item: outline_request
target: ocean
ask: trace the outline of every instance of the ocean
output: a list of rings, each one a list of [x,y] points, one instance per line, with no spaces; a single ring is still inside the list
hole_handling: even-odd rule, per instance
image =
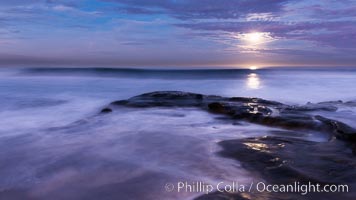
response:
[[[339,67],[327,68],[269,68],[253,70],[245,69],[204,69],[200,70],[158,69],[80,68],[0,68],[0,196],[10,199],[190,199],[203,195],[198,192],[166,192],[165,185],[179,181],[212,183],[237,181],[241,183],[247,183],[260,178],[242,166],[239,161],[219,156],[220,147],[217,143],[224,140],[268,135],[281,129],[243,122],[236,125],[234,121],[223,119],[219,116],[193,108],[123,108],[118,112],[107,115],[99,115],[100,110],[113,101],[125,99],[144,93],[156,91],[182,91],[230,97],[256,97],[280,102],[291,105],[303,105],[309,102],[314,103],[341,100],[345,102],[356,100],[356,69]],[[337,111],[332,113],[320,111],[317,113],[346,123],[356,128],[356,107],[339,106]],[[323,142],[329,140],[325,135],[306,132],[306,138],[311,141]]]

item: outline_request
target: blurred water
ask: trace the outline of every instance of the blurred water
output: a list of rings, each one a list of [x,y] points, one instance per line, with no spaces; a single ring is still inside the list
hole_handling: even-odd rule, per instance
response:
[[[222,120],[217,116],[194,109],[147,109],[143,110],[127,109],[105,116],[96,116],[102,107],[115,100],[125,99],[142,93],[161,90],[178,90],[216,95],[257,97],[289,103],[296,104],[334,100],[356,100],[356,71],[352,69],[293,69],[237,70],[172,71],[168,70],[147,71],[143,70],[118,70],[68,69],[64,70],[22,69],[1,69],[0,77],[0,197],[11,199],[102,199],[103,195],[108,199],[158,199],[188,199],[200,194],[168,193],[164,191],[164,186],[167,182],[188,181],[200,181],[215,182],[223,180],[237,180],[245,182],[257,177],[241,168],[238,162],[220,157],[215,154],[220,149],[215,143],[222,140],[265,135],[276,129],[244,123],[234,126],[232,121]],[[349,123],[355,123],[355,110],[351,107],[344,107],[331,116]],[[309,133],[312,140],[325,140],[322,136]]]

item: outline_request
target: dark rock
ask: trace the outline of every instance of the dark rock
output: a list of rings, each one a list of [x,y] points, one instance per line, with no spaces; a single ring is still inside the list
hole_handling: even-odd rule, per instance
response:
[[[302,140],[294,138],[270,137],[260,137],[258,138],[251,138],[236,140],[223,141],[219,143],[223,148],[223,151],[219,154],[225,157],[233,158],[241,162],[243,167],[260,176],[265,180],[266,184],[291,184],[295,182],[302,184],[312,183],[321,185],[330,184],[348,184],[350,193],[311,193],[304,196],[297,193],[248,193],[240,194],[216,193],[199,197],[198,200],[211,199],[269,199],[273,200],[278,199],[350,199],[355,195],[355,191],[350,191],[356,185],[354,181],[356,178],[356,161],[346,144],[339,141],[335,141],[326,143],[320,143]]]
[[[122,105],[132,107],[166,107],[179,106],[183,107],[196,106],[201,106],[202,101],[204,97],[203,95],[199,94],[185,92],[173,91],[164,91],[162,92],[157,92],[147,93],[133,97],[125,101],[117,101],[112,103],[112,105]]]
[[[354,144],[356,143],[352,144],[352,151],[355,156],[356,154],[356,144]]]
[[[308,104],[301,106],[288,106],[283,109],[285,111],[298,111],[302,112],[319,111],[328,111],[333,112],[337,110],[338,109],[337,107],[332,105],[318,104],[308,103]]]
[[[320,124],[316,121],[311,118],[307,119],[298,118],[294,118],[281,115],[283,116],[258,116],[250,117],[249,120],[250,122],[263,125],[275,127],[279,127],[292,130],[319,130],[320,128]]]
[[[329,101],[319,102],[318,104],[330,105],[334,105],[343,104],[343,101],[342,100],[338,100],[336,101]]]
[[[234,112],[232,108],[229,104],[220,102],[214,102],[209,104],[208,103],[208,107],[210,111],[215,113],[222,114],[233,114]]]
[[[256,116],[268,116],[272,114],[272,110],[265,106],[254,103],[240,103],[232,102],[234,103],[228,102],[213,102],[208,105],[209,110],[215,113],[232,115],[235,119],[248,119],[252,118]]]
[[[315,175],[314,177],[303,172],[303,170],[298,170],[295,168],[296,164],[294,158],[297,157],[296,152],[300,152],[307,153],[303,151],[306,146],[310,147],[317,144],[316,143],[293,138],[275,137],[263,137],[259,138],[250,138],[239,140],[235,140],[223,141],[219,143],[223,148],[223,151],[219,153],[226,157],[231,157],[243,162],[246,168],[256,171],[256,173],[261,173],[262,177],[269,180],[273,179],[273,183],[286,183],[296,181],[302,181],[327,182],[329,181],[317,179],[320,177]],[[304,153],[303,155],[299,154],[305,161]]]
[[[259,117],[263,116],[264,117],[270,116],[272,114],[272,110],[266,106],[253,103],[247,103],[249,104],[244,104],[234,108],[234,118],[239,118],[244,119],[244,118],[248,119],[256,117],[256,116]]]
[[[120,101],[115,101],[110,104],[112,105],[125,105],[130,101],[124,100],[118,100]]]
[[[349,101],[344,103],[344,105],[351,106],[356,106],[356,101],[355,100],[353,101]]]
[[[303,131],[298,131],[282,130],[273,130],[268,132],[276,136],[281,137],[291,137],[300,138],[305,137],[309,134],[307,132]]]
[[[231,97],[233,98],[229,98],[228,101],[233,101],[247,103],[256,103],[266,105],[280,106],[283,105],[283,104],[279,102],[266,100],[258,98],[253,98],[237,97]]]
[[[105,108],[101,110],[101,113],[108,113],[112,112],[112,109],[108,108]]]
[[[336,138],[349,141],[356,142],[356,130],[353,128],[344,123],[340,122],[336,120],[329,119],[318,115],[314,117],[324,123],[326,127],[330,129],[334,134]]]
[[[328,132],[333,134],[339,139],[355,141],[355,137],[354,130],[345,124],[331,120],[324,119],[320,117],[316,117],[309,112],[314,111],[335,111],[338,109],[334,105],[341,102],[322,102],[317,104],[309,103],[303,106],[290,106],[278,102],[255,98],[234,97],[228,98],[218,96],[198,94],[194,93],[175,91],[164,91],[160,92],[155,92],[147,93],[130,98],[130,99],[112,102],[111,106],[143,107],[197,107],[218,114],[223,114],[228,116],[235,120],[243,120],[254,123],[269,126],[295,130],[307,130]]]
[[[200,94],[186,92],[176,91],[162,91],[160,92],[155,92],[147,93],[130,98],[130,100],[148,99],[152,99],[152,98],[158,101],[161,100],[161,101],[166,100],[202,100],[204,95]]]

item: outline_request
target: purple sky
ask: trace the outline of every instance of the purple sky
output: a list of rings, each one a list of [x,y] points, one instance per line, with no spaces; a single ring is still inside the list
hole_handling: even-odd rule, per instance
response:
[[[0,65],[6,66],[13,65],[43,65],[47,66],[60,65],[91,66],[240,66],[337,66],[356,66],[356,0],[163,0],[10,0],[0,2]]]

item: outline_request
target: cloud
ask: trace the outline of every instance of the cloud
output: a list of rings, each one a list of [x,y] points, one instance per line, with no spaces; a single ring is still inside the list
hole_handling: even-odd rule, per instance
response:
[[[62,5],[55,5],[54,7],[53,5],[53,10],[58,11],[72,11],[75,9],[73,7]]]
[[[296,23],[273,21],[266,22],[252,21],[246,22],[217,22],[195,23],[187,23],[175,24],[178,26],[195,30],[216,31],[221,31],[233,33],[263,32],[270,33],[272,37],[290,39],[308,40],[336,47],[346,47],[350,48],[352,47],[356,48],[356,21],[346,21],[324,22],[298,22]]]
[[[325,22],[282,22],[276,21],[264,22],[252,21],[250,22],[209,22],[187,23],[179,23],[175,25],[179,26],[192,29],[207,30],[215,30],[231,32],[247,32],[252,31],[267,32],[271,32],[279,36],[285,35],[294,31],[303,31],[318,30],[322,29],[330,31],[338,31],[345,30],[343,31],[351,30],[355,30],[356,21]]]
[[[337,5],[331,6],[327,4],[327,5],[318,4],[301,8],[300,11],[307,10],[310,12],[310,16],[315,19],[329,20],[333,20],[343,18],[341,19],[347,18],[351,18],[355,19],[356,15],[356,7],[355,2],[354,0],[350,1],[346,0],[344,1],[339,1]]]
[[[149,14],[156,13],[163,13],[181,19],[223,19],[236,18],[251,13],[258,13],[281,12],[285,4],[294,0],[218,0],[198,0],[200,1],[184,0],[179,1],[171,0],[149,0],[151,1],[143,0],[111,0],[111,2],[115,2],[121,5],[121,9],[125,10],[129,13],[136,14],[138,10],[143,11]]]
[[[356,6],[353,1],[341,2],[329,0],[330,1],[318,1],[270,0],[201,0],[197,1],[185,0],[180,1],[168,0],[111,0],[119,5],[119,10],[127,14],[153,15],[158,14],[164,14],[181,20],[183,21],[173,24],[178,27],[185,28],[195,31],[223,32],[236,33],[261,32],[269,33],[273,37],[294,40],[301,40],[315,42],[324,45],[336,47],[352,48],[356,41],[353,35],[356,35],[356,19],[344,19],[356,16]],[[204,22],[203,19],[218,20],[211,22]],[[294,15],[296,11],[299,15]],[[236,20],[231,23],[231,19]],[[333,39],[331,38],[338,38],[338,40]]]
[[[305,56],[305,62],[323,62],[323,59],[333,59],[355,61],[354,55],[356,47],[356,0],[339,1],[333,0],[184,0],[13,0],[0,2],[0,53],[11,53],[15,55],[24,55],[32,57],[27,59],[34,63],[43,60],[68,63],[73,62],[105,62],[110,59],[113,64],[124,60],[124,63],[156,63],[203,62],[218,63],[249,62],[256,59],[260,62],[277,60],[281,59],[302,62]],[[245,36],[252,32],[260,32],[264,39],[263,44],[253,45],[247,45]],[[26,60],[23,56],[18,60]],[[12,57],[15,63],[17,57]]]
[[[35,4],[40,4],[46,2],[45,0],[12,0],[10,1],[1,1],[1,3],[0,3],[2,7],[19,6],[23,6]]]

